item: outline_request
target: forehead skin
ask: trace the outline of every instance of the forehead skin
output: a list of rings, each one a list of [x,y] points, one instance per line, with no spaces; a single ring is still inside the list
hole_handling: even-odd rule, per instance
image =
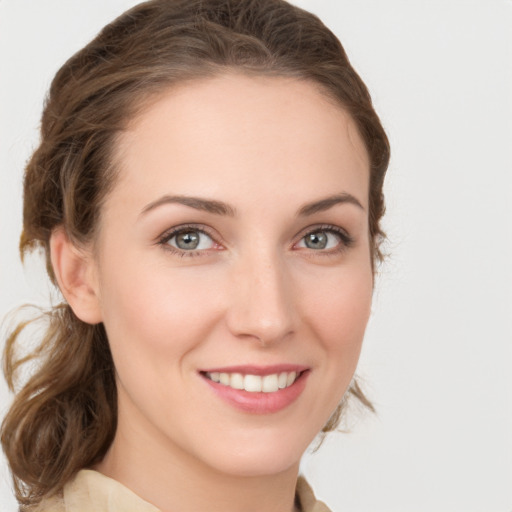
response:
[[[248,76],[241,74],[231,73],[211,78],[194,80],[173,86],[155,97],[129,124],[118,140],[114,153],[114,165],[119,171],[117,186],[132,178],[150,180],[144,170],[159,168],[162,159],[158,149],[167,145],[158,143],[164,139],[173,146],[173,169],[160,169],[167,173],[204,164],[202,157],[208,161],[208,166],[198,170],[198,177],[206,193],[215,193],[221,189],[222,174],[217,167],[217,161],[224,167],[231,151],[244,150],[245,166],[254,164],[253,175],[255,181],[276,178],[281,171],[297,178],[288,181],[289,191],[300,185],[301,167],[338,166],[341,173],[348,169],[357,174],[363,173],[369,186],[369,159],[365,146],[351,117],[336,101],[323,92],[320,86],[309,81],[283,77]],[[241,169],[237,177],[242,180],[247,180],[248,170]],[[266,178],[259,171],[262,166],[273,169]],[[217,186],[205,183],[218,173]],[[358,198],[367,211],[368,196]],[[297,169],[283,169],[283,160]],[[310,154],[311,161],[304,161],[304,154]],[[169,119],[177,119],[170,129]],[[351,179],[345,172],[344,180]]]

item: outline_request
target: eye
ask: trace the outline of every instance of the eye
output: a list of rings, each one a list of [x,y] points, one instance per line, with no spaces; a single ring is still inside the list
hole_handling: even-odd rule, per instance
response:
[[[327,249],[336,246],[339,241],[336,236],[332,234],[324,232],[316,232],[308,234],[303,238],[304,246],[310,249]]]
[[[335,247],[340,243],[340,239],[339,235],[325,231],[317,231],[306,234],[301,240],[298,245],[300,247],[304,247],[310,249],[316,250],[320,250],[331,249]]]
[[[198,251],[211,249],[215,247],[215,242],[208,234],[201,230],[192,228],[182,228],[184,229],[176,230],[167,234],[160,243],[165,244],[181,251]]]
[[[295,247],[309,249],[317,251],[328,251],[337,249],[341,250],[352,245],[353,239],[344,231],[339,228],[333,226],[318,228],[304,235]]]

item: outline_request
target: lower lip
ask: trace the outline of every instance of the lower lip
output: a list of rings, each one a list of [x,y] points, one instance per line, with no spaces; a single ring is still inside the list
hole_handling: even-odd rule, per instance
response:
[[[214,382],[203,375],[200,375],[203,379],[217,395],[234,407],[242,411],[255,414],[266,414],[275,413],[284,409],[293,403],[300,395],[305,387],[307,378],[310,372],[305,370],[295,381],[291,386],[277,391],[268,393],[260,392],[250,392],[243,390],[238,390],[222,384]]]

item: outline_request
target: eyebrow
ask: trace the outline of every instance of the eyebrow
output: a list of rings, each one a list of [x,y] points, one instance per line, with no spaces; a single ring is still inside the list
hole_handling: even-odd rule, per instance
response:
[[[339,204],[352,204],[360,208],[364,211],[364,208],[359,200],[354,196],[348,193],[340,193],[320,200],[305,204],[299,209],[298,214],[300,216],[308,216],[316,213],[325,211]]]
[[[150,203],[142,210],[140,215],[143,215],[152,210],[164,204],[179,204],[218,215],[235,216],[235,209],[227,204],[220,201],[188,196],[174,195],[166,195]]]
[[[236,215],[236,210],[231,206],[221,201],[189,196],[175,195],[165,195],[160,198],[150,203],[142,210],[140,215],[143,215],[152,210],[165,204],[179,204],[218,215],[228,216],[232,217]],[[359,200],[354,196],[348,193],[340,193],[323,199],[308,203],[299,208],[298,212],[298,216],[308,216],[316,213],[325,211],[339,204],[352,204],[364,210],[364,208]]]

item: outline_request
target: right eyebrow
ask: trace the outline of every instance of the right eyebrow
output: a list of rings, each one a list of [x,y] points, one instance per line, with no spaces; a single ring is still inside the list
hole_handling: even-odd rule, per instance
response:
[[[190,196],[174,195],[165,195],[150,203],[144,207],[140,214],[143,215],[160,206],[166,204],[179,204],[218,215],[235,216],[236,212],[234,208],[226,203],[220,201]]]

